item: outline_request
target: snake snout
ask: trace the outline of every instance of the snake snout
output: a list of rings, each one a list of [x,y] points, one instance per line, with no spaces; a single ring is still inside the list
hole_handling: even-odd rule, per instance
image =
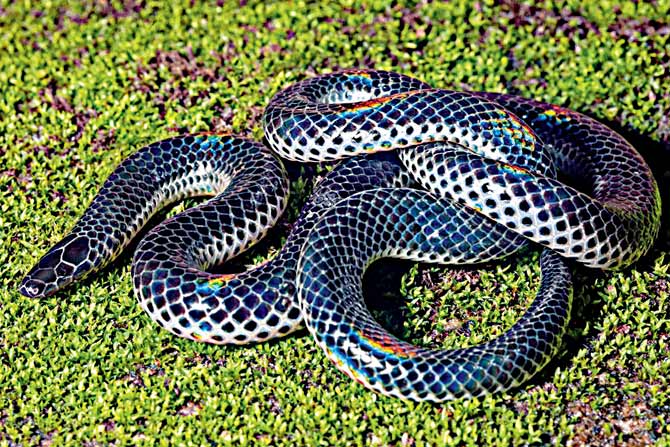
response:
[[[23,295],[32,298],[46,297],[65,287],[83,276],[91,270],[92,264],[88,260],[90,250],[88,241],[83,238],[70,235],[51,249],[30,271],[22,281],[18,291]]]
[[[54,269],[42,268],[38,264],[24,277],[19,288],[19,292],[23,295],[30,298],[36,298],[45,297],[55,292],[57,279]]]
[[[19,288],[19,292],[26,297],[33,298],[45,296],[44,291],[46,288],[46,284],[40,281],[27,276],[23,279],[21,284]]]

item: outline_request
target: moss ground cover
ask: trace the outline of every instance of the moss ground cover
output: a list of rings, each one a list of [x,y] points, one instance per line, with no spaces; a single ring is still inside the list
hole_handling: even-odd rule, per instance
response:
[[[0,8],[0,265],[0,445],[421,445],[670,444],[670,299],[670,236],[667,223],[670,200],[670,2],[550,1],[531,4],[485,0],[442,3],[360,2],[324,3],[202,2],[2,2]],[[259,118],[270,97],[282,87],[303,77],[346,67],[372,67],[412,74],[438,87],[512,92],[574,108],[613,125],[639,148],[655,170],[665,204],[663,231],[652,252],[630,270],[607,274],[578,270],[572,323],[560,355],[540,375],[517,391],[480,399],[435,405],[409,403],[373,395],[335,370],[305,333],[272,343],[246,347],[215,347],[180,340],[161,330],[138,308],[132,294],[127,256],[94,278],[43,301],[29,300],[17,294],[18,281],[36,259],[72,225],[116,164],[144,144],[182,132],[229,131],[261,138]],[[375,312],[396,334],[422,345],[445,347],[478,343],[503,332],[531,301],[539,282],[538,253],[529,251],[514,259],[478,270],[387,262],[373,268],[366,283]],[[314,176],[314,169],[292,165],[294,199],[284,223],[270,239],[239,262],[241,266],[262,260],[277,248]]]

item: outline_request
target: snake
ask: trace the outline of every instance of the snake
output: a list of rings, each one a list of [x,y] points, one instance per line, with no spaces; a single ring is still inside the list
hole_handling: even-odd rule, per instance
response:
[[[135,239],[140,239],[133,256],[131,274],[136,299],[154,322],[179,337],[207,343],[242,345],[281,337],[305,327],[336,367],[364,386],[390,397],[433,402],[480,396],[517,388],[538,373],[559,351],[570,317],[573,290],[572,267],[575,262],[594,269],[621,269],[634,263],[649,250],[660,229],[661,202],[657,185],[645,160],[620,134],[592,118],[563,107],[509,94],[438,89],[405,74],[369,69],[352,69],[303,79],[277,92],[266,107],[262,119],[265,144],[231,134],[201,133],[167,138],[139,149],[114,170],[73,228],[36,263],[19,285],[19,293],[32,298],[47,297],[107,266]],[[392,335],[374,319],[364,302],[361,280],[367,267],[378,259],[392,257],[441,264],[479,264],[507,257],[528,246],[541,247],[541,281],[533,302],[515,324],[499,337],[476,346],[445,350],[415,346]],[[210,270],[247,250],[266,235],[287,208],[290,183],[281,159],[305,163],[338,162],[315,185],[277,255],[240,273],[215,273]],[[193,196],[209,196],[209,200],[166,219],[142,235],[149,220],[171,203]]]

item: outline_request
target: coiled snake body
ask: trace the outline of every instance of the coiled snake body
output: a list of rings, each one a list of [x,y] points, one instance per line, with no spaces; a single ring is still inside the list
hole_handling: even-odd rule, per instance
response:
[[[210,274],[205,269],[237,255],[262,237],[281,215],[288,198],[288,181],[280,162],[261,144],[232,136],[204,134],[176,137],[147,146],[128,158],[113,172],[75,227],[39,261],[24,279],[19,291],[30,297],[49,295],[113,260],[154,213],[167,204],[189,195],[215,195],[213,199],[163,222],[149,232],[139,244],[133,259],[132,273],[136,297],[154,321],[179,336],[212,343],[242,344],[281,336],[305,325],[337,367],[363,384],[384,394],[410,399],[437,401],[504,390],[519,385],[541,369],[557,351],[570,314],[572,284],[565,257],[598,269],[628,266],[649,249],[659,229],[660,201],[657,186],[645,162],[621,136],[592,119],[560,107],[507,95],[439,90],[406,76],[382,71],[352,70],[303,80],[274,96],[263,117],[266,140],[274,152],[288,159],[309,162],[348,158],[327,174],[314,190],[280,253],[273,260],[239,275]],[[373,319],[362,301],[361,276],[372,260],[388,256],[443,263],[478,263],[510,255],[531,241],[543,246],[542,279],[537,298],[519,321],[501,337],[479,346],[448,351],[419,348],[393,337]],[[565,176],[578,178],[590,187],[589,196],[556,180],[557,170]]]

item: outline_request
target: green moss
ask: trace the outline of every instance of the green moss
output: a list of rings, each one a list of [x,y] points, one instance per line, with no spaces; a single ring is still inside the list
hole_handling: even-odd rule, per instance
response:
[[[560,355],[536,379],[515,391],[481,399],[433,405],[409,403],[377,396],[338,373],[304,333],[277,342],[247,347],[212,347],[180,340],[159,329],[136,305],[130,284],[128,259],[55,297],[35,302],[18,295],[17,283],[34,261],[72,225],[116,164],[142,145],[183,131],[224,130],[261,137],[259,116],[273,93],[302,77],[346,67],[366,66],[405,72],[439,87],[509,91],[574,108],[614,124],[644,152],[661,183],[664,202],[670,204],[670,172],[665,161],[670,153],[670,37],[667,31],[670,2],[617,2],[545,1],[530,6],[486,0],[387,6],[387,2],[295,3],[202,4],[147,2],[134,9],[129,3],[19,2],[0,7],[0,93],[0,264],[0,445],[219,445],[483,445],[593,443],[670,444],[670,322],[667,318],[670,258],[667,223],[654,250],[631,270],[607,274],[579,271],[572,324]],[[412,342],[444,347],[472,344],[502,333],[524,310],[539,284],[536,252],[478,271],[412,265],[403,270],[399,292],[383,292],[401,302],[398,312],[405,318],[393,329]],[[251,261],[276,249],[279,236],[246,258]],[[310,189],[308,180],[293,187],[298,197]],[[380,318],[393,324],[394,316],[379,310]],[[288,216],[294,219],[298,205],[294,202]]]

